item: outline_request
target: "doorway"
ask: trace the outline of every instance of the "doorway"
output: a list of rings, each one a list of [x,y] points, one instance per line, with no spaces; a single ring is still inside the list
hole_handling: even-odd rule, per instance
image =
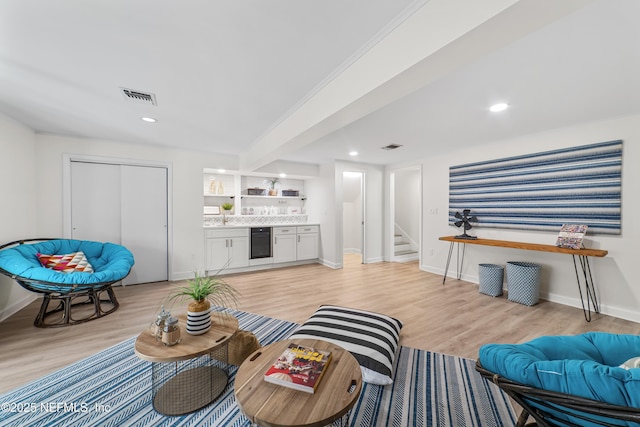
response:
[[[390,225],[389,229],[391,233],[390,240],[391,244],[390,253],[392,262],[404,262],[418,260],[420,256],[421,245],[422,207],[422,173],[420,167],[410,167],[393,171],[390,175],[390,191],[391,195],[390,218]]]
[[[350,257],[359,256],[362,264],[366,263],[365,248],[365,226],[364,173],[357,171],[343,171],[343,178],[343,255],[349,254]]]

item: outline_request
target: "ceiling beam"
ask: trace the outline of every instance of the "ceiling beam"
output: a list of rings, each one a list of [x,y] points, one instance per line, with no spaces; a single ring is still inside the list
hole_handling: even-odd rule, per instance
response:
[[[591,0],[494,0],[479,2],[475,0],[430,0],[306,101],[253,144],[250,149],[240,155],[240,167],[244,170],[255,170],[277,160],[285,153],[292,152],[356,120],[433,82],[458,68],[475,60],[588,4]]]

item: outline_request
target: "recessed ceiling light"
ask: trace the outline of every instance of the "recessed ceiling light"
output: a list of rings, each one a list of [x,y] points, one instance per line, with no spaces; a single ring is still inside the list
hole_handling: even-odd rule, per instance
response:
[[[357,156],[359,153],[356,151],[350,151],[349,154],[351,156]]]
[[[493,105],[489,108],[491,112],[500,112],[506,110],[509,106],[508,104],[504,103],[498,103]]]
[[[157,119],[150,117],[143,117],[140,119],[146,122],[153,123],[157,122]]]
[[[224,174],[226,171],[225,169],[218,169],[218,173]]]
[[[278,175],[282,178],[285,178],[287,176],[286,173],[281,173]]]

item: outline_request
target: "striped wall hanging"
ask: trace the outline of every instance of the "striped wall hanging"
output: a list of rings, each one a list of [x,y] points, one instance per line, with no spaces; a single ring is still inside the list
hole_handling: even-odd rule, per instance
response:
[[[477,216],[478,221],[473,227],[489,227],[496,228],[558,231],[563,224],[588,224],[588,234],[621,234],[621,191],[622,139],[606,142],[449,167],[449,223],[453,226],[455,212],[470,209],[472,214]]]

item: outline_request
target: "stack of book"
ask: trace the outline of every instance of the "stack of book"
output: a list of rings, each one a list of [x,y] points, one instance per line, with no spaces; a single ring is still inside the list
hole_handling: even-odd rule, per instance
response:
[[[556,242],[556,246],[565,248],[576,249],[581,249],[583,241],[584,236],[586,233],[588,227],[587,225],[565,224],[561,228]]]
[[[265,381],[309,393],[314,393],[320,380],[326,371],[332,356],[331,352],[319,350],[309,347],[294,344],[290,344],[288,348],[283,352],[264,374]]]

